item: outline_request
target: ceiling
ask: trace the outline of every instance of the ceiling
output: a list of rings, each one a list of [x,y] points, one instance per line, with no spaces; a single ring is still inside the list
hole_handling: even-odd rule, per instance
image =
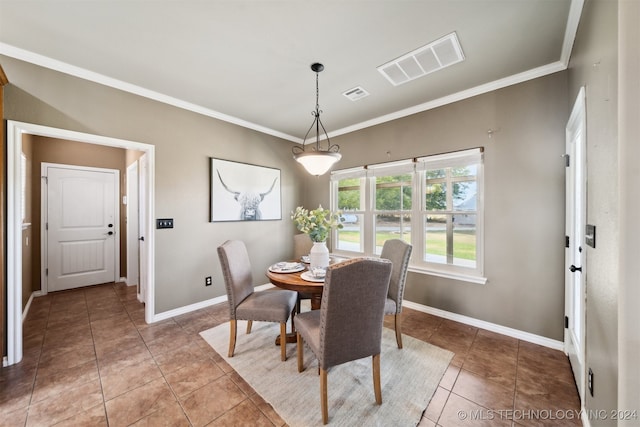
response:
[[[309,67],[314,62],[322,62],[326,69],[319,75],[321,120],[332,137],[562,70],[567,66],[584,0],[349,0],[329,1],[285,0],[209,0],[154,1],[0,0],[0,54],[64,72],[293,141],[301,142],[313,119],[311,113],[315,107],[315,74]],[[398,86],[392,85],[376,68],[455,31],[465,60]],[[341,94],[359,85],[371,95],[354,102]],[[11,69],[3,65],[11,82]]]

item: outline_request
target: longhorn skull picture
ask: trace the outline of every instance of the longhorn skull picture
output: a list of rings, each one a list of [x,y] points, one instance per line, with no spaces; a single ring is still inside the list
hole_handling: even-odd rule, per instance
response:
[[[279,177],[279,170],[245,164],[212,159],[212,187],[215,188],[219,182],[227,197],[212,195],[212,221],[254,221],[272,219],[282,219],[274,214],[274,207],[277,207],[277,214],[280,214],[280,190],[273,192]],[[263,202],[269,204],[263,209]]]

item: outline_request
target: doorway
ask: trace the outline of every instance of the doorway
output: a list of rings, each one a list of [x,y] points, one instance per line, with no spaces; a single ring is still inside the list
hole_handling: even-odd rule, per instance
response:
[[[48,163],[42,163],[41,175],[44,179],[41,187],[42,211],[42,272],[41,283],[43,293],[118,281],[120,246],[116,241],[120,235],[119,219],[117,212],[119,197],[119,170],[85,167]]]
[[[144,152],[146,159],[144,183],[145,182],[144,198],[139,203],[145,207],[144,216],[140,218],[144,224],[144,229],[139,231],[146,237],[144,255],[147,259],[141,260],[140,277],[144,277],[147,288],[145,311],[145,321],[151,324],[154,320],[154,257],[153,250],[154,236],[153,232],[155,148],[153,145],[89,134],[15,121],[7,121],[7,322],[7,365],[18,363],[22,358],[22,243],[21,239],[22,219],[21,211],[22,203],[22,172],[21,159],[23,134],[33,135],[140,151]]]
[[[565,267],[565,353],[568,355],[580,397],[582,407],[584,407],[585,397],[585,355],[586,295],[585,277],[586,267],[585,247],[586,205],[586,115],[585,88],[581,87],[566,128],[566,232]]]

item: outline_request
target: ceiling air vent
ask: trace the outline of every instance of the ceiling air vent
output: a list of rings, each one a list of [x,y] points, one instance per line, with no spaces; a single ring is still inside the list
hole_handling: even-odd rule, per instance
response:
[[[378,67],[377,70],[395,86],[405,83],[449,66],[464,60],[464,55],[455,32],[454,32]]]
[[[343,95],[352,101],[356,101],[363,98],[367,96],[369,96],[369,94],[366,90],[359,86],[358,86],[343,92]]]

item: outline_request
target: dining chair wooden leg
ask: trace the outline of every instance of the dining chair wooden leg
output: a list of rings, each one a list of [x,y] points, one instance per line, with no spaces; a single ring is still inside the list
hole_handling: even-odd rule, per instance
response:
[[[302,372],[304,370],[303,363],[304,351],[303,340],[302,336],[298,333],[296,333],[297,339],[297,358],[298,372]]]
[[[327,369],[320,369],[320,380],[321,408],[322,412],[323,424],[328,424],[328,404],[327,381]]]
[[[380,354],[378,354],[373,356],[372,357],[373,379],[376,402],[378,405],[382,404],[381,384],[380,381]]]
[[[401,320],[400,313],[399,315],[398,313],[394,315],[396,339],[399,350],[403,348],[402,341],[401,323]]]
[[[252,327],[252,323],[253,321],[248,319],[247,324],[246,334],[250,334],[251,332]]]
[[[233,357],[234,353],[235,345],[236,341],[237,327],[236,320],[231,318],[230,323],[230,337],[229,346],[228,357]]]
[[[281,355],[281,359],[282,361],[286,361],[286,343],[287,339],[286,332],[286,322],[281,322],[280,325],[280,339]]]
[[[296,334],[294,318],[295,318],[296,311],[295,307],[291,314],[291,330],[292,334]]]

